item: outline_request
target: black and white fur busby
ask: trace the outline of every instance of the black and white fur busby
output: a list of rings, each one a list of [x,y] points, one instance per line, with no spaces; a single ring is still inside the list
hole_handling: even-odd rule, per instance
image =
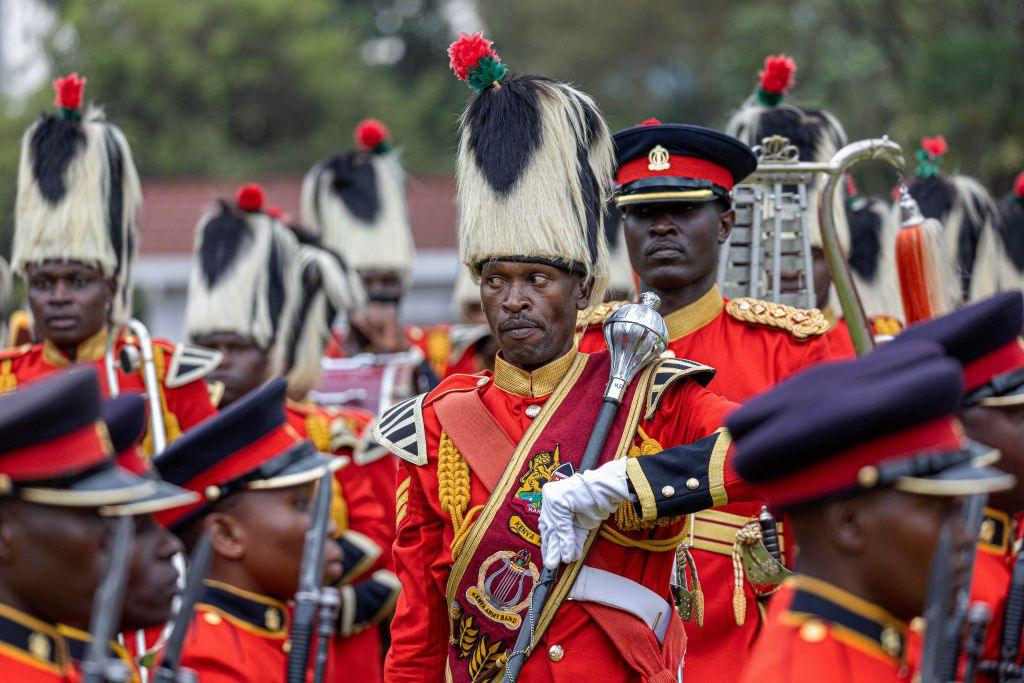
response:
[[[601,303],[608,279],[608,253],[603,231],[603,216],[614,166],[613,146],[607,126],[590,95],[548,77],[533,75],[510,77],[487,40],[478,34],[459,38],[449,49],[455,74],[479,90],[461,116],[457,172],[460,259],[478,278],[484,263],[493,260],[517,260],[546,263],[576,271],[593,279],[592,303]]]
[[[915,177],[907,186],[925,218],[937,219],[944,227],[946,252],[953,260],[953,268],[959,274],[962,301],[976,301],[990,296],[1000,290],[998,267],[994,265],[1000,261],[1003,244],[998,235],[998,210],[994,201],[986,189],[975,179],[960,174],[944,175],[940,173],[927,178]]]
[[[999,282],[1001,289],[1024,289],[1024,172],[1018,176],[1013,192],[1007,194],[999,203],[999,224],[997,232],[1001,247],[999,251],[1002,257],[999,262]]]
[[[26,266],[50,260],[81,262],[96,268],[115,282],[117,291],[111,314],[113,322],[130,316],[132,301],[132,268],[137,252],[137,217],[142,198],[140,183],[127,140],[118,128],[105,121],[101,111],[94,109],[80,111],[85,80],[74,75],[56,80],[58,113],[43,114],[22,136],[16,203],[12,266],[19,274],[26,275]]]
[[[293,319],[289,324],[291,331],[285,354],[285,365],[289,397],[299,401],[305,397],[320,377],[323,354],[331,334],[332,325],[337,315],[363,309],[367,300],[361,279],[346,263],[340,255],[326,248],[315,235],[295,226],[291,226],[299,242],[297,257],[299,291]]]
[[[405,176],[399,151],[388,145],[386,127],[373,119],[362,122],[357,128],[355,135],[359,150],[335,155],[314,166],[304,178],[301,195],[301,213],[304,224],[318,234],[324,246],[342,255],[348,264],[357,271],[376,269],[396,271],[408,276],[415,258],[415,249],[405,191]]]
[[[234,205],[222,200],[209,212],[202,217],[196,227],[195,243],[186,310],[186,334],[192,339],[209,334],[225,332],[236,334],[250,340],[269,354],[268,378],[284,373],[287,347],[292,333],[291,325],[299,299],[299,245],[293,233],[276,219],[262,212],[262,191],[256,186],[246,186],[239,194],[239,201]]]
[[[765,138],[777,135],[787,138],[799,151],[799,161],[828,162],[848,141],[847,134],[838,119],[825,109],[810,109],[781,101],[792,82],[792,74],[796,69],[795,63],[781,55],[766,59],[766,70],[761,72],[760,86],[731,117],[726,127],[726,132],[752,147],[758,147]],[[808,198],[807,222],[812,246],[822,247],[816,206],[827,179],[822,173],[817,179],[812,197]],[[850,233],[845,210],[845,193],[841,190],[835,194],[834,218],[840,244],[845,254],[850,252]],[[774,88],[769,87],[766,72],[780,59],[789,61],[790,71],[783,75],[783,82]]]
[[[629,256],[623,232],[622,212],[613,200],[606,203],[606,212],[604,218],[604,229],[609,255],[609,277],[608,290],[611,297],[632,300],[635,295],[634,271]]]
[[[882,316],[902,318],[899,288],[895,267],[893,248],[896,232],[899,226],[898,209],[895,215],[888,201],[878,197],[864,197],[854,195],[850,201],[847,214],[851,240],[848,261],[857,292],[866,313],[869,317]]]

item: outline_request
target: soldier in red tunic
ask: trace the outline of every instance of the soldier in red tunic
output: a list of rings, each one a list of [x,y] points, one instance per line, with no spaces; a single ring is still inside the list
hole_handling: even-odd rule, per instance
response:
[[[275,379],[241,398],[178,440],[153,462],[164,479],[201,494],[200,502],[160,514],[158,518],[181,538],[189,550],[203,532],[211,534],[213,554],[205,582],[205,590],[195,608],[196,616],[186,637],[181,666],[195,670],[203,683],[284,682],[288,648],[289,611],[286,605],[297,589],[305,535],[309,527],[313,485],[324,473],[343,464],[343,460],[318,453],[310,441],[302,439],[288,423],[284,414],[285,380]],[[337,581],[341,575],[341,554],[337,544],[325,544],[325,581]]]
[[[120,131],[95,110],[81,110],[85,80],[74,75],[56,80],[58,113],[44,115],[24,134],[19,172],[12,265],[27,281],[28,301],[41,342],[0,352],[0,391],[13,391],[26,382],[73,363],[90,363],[99,370],[105,393],[110,393],[103,360],[111,325],[121,323],[131,315],[132,274],[138,239],[135,219],[141,202],[141,192],[129,145]],[[165,432],[169,441],[214,412],[202,377],[219,362],[216,354],[206,350],[156,339],[153,348]],[[145,391],[141,372],[128,374],[116,370],[120,391]],[[139,342],[125,334],[116,341],[117,348]],[[152,453],[152,444],[147,436],[147,450]]]
[[[487,40],[480,35],[462,37],[448,49],[456,75],[479,90],[464,113],[458,162],[461,257],[477,278],[488,322],[500,348],[493,373],[451,376],[431,393],[414,397],[385,412],[375,432],[378,440],[405,461],[399,474],[396,567],[403,586],[392,628],[393,640],[385,668],[388,681],[491,680],[500,675],[521,628],[534,628],[534,643],[520,681],[601,679],[615,681],[676,679],[681,668],[686,635],[668,593],[678,545],[688,534],[685,513],[749,495],[728,466],[729,439],[718,427],[732,404],[704,389],[712,369],[684,359],[662,359],[630,384],[602,457],[600,485],[588,478],[587,490],[609,490],[579,546],[545,546],[544,555],[581,557],[584,542],[592,542],[584,563],[573,563],[552,588],[554,598],[534,625],[523,624],[532,589],[539,576],[547,481],[565,476],[572,482],[608,377],[608,353],[579,354],[573,340],[577,312],[600,300],[607,278],[607,248],[601,236],[603,207],[612,169],[612,140],[590,96],[544,76],[509,77]],[[725,163],[735,170],[753,165],[751,152],[739,145]],[[673,462],[672,479],[653,478],[659,464]],[[691,444],[662,454],[664,447]],[[557,508],[572,513],[572,501]]]
[[[968,437],[1000,452],[999,466],[1009,472],[1024,471],[1024,428],[1020,419],[1024,398],[1024,347],[1018,338],[1024,322],[1024,302],[1019,292],[1007,292],[933,320],[910,326],[888,346],[892,348],[917,340],[932,341],[941,345],[948,355],[962,364],[966,394],[959,417]],[[976,664],[981,673],[979,680],[995,680],[997,667],[1006,659],[1001,652],[1005,629],[1012,628],[1013,619],[1006,619],[1007,599],[1017,555],[1014,546],[1018,516],[1024,509],[1024,488],[1019,481],[1015,488],[990,495],[980,527],[969,603],[983,602],[989,607],[990,618],[982,649]],[[1014,657],[1008,664],[1019,664]],[[1021,641],[1018,633],[1012,640]]]
[[[312,441],[319,451],[343,458],[349,465],[339,470],[335,516],[345,567],[341,582],[342,606],[334,657],[346,675],[362,681],[381,680],[384,653],[376,626],[390,616],[400,586],[392,571],[390,547],[394,537],[395,460],[365,433],[373,416],[356,409],[329,410],[308,401],[307,394],[319,377],[323,352],[336,313],[359,309],[364,302],[360,283],[352,283],[346,262],[307,233],[291,230],[263,210],[263,194],[258,185],[243,187],[233,208],[225,203],[200,220],[187,312],[186,331],[191,340],[220,352],[224,361],[209,377],[224,386],[220,407],[229,407],[271,377],[284,376],[288,380],[287,421],[296,432]]]
[[[726,422],[736,441],[735,469],[764,495],[774,509],[785,510],[801,545],[796,574],[770,604],[767,621],[739,680],[743,683],[811,683],[825,678],[846,683],[910,680],[905,646],[908,622],[923,612],[930,565],[942,528],[947,526],[953,549],[971,542],[960,512],[960,496],[1004,489],[1013,485],[1013,477],[993,469],[977,468],[954,417],[963,397],[962,369],[933,343],[913,341],[854,360],[815,368],[750,401],[730,416]],[[958,551],[934,561],[950,562],[954,577],[961,571]]]
[[[108,514],[131,514],[115,507],[158,494],[157,485],[115,465],[108,432],[100,417],[99,383],[93,368],[82,368],[31,384],[17,393],[0,398],[0,524],[3,528],[0,558],[0,670],[3,680],[34,682],[76,680],[67,644],[56,624],[87,626],[95,592],[107,562],[108,548],[104,542],[111,528],[103,513],[106,505]]]
[[[731,401],[742,401],[831,356],[830,347],[822,335],[830,329],[821,312],[745,298],[725,301],[715,284],[720,246],[734,224],[729,191],[755,169],[754,156],[744,144],[722,133],[697,126],[648,122],[615,134],[617,162],[617,201],[622,210],[625,242],[642,287],[659,294],[669,333],[669,350],[679,357],[707,364],[719,371],[707,387]],[[703,624],[698,613],[693,626],[688,625],[687,675],[702,681],[737,673],[762,621],[757,590],[738,571],[732,557],[736,534],[761,512],[762,502],[734,503],[695,514],[691,548],[697,573],[690,572],[690,582],[699,581],[704,597]],[[582,352],[604,347],[600,324],[591,324],[579,344]],[[726,168],[726,159],[743,149],[750,161],[734,169]],[[602,320],[614,306],[604,306],[590,320]],[[793,550],[786,533],[782,532],[787,554]]]

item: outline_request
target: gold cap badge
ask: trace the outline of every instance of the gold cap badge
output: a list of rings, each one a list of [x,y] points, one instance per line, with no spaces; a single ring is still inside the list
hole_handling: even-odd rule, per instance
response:
[[[651,171],[662,171],[670,169],[670,156],[668,150],[659,144],[652,148],[648,155],[648,169]]]

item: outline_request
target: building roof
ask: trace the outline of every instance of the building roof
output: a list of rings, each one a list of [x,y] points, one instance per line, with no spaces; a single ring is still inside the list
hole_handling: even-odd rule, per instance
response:
[[[190,178],[178,180],[151,180],[143,184],[144,201],[140,219],[140,252],[141,256],[186,255],[192,252],[195,225],[205,210],[219,198],[232,198],[240,183],[235,181]],[[452,176],[439,174],[409,174],[407,185],[407,194],[416,247],[420,249],[454,249],[456,245],[457,215],[455,204],[455,184]],[[277,204],[293,218],[298,218],[302,176],[280,176],[256,179],[264,186],[268,204]]]

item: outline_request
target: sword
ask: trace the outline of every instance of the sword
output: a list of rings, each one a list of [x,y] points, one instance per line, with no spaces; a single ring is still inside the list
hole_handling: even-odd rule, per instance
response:
[[[606,387],[598,416],[587,443],[578,471],[583,472],[595,467],[600,456],[626,390],[637,373],[658,358],[667,346],[668,334],[664,320],[657,312],[661,300],[652,292],[643,292],[639,298],[639,303],[622,306],[605,322],[603,330],[611,358],[610,377]],[[533,589],[524,626],[519,633],[514,647],[506,664],[504,680],[508,683],[515,683],[531,649],[535,625],[542,611],[559,570],[549,570],[545,568]]]
[[[106,571],[93,600],[90,624],[90,642],[85,659],[82,664],[82,683],[124,682],[128,680],[129,674],[122,662],[109,658],[109,643],[116,633],[123,607],[123,601],[132,552],[134,532],[134,518],[130,516],[117,517],[113,542],[109,551]]]
[[[332,489],[332,475],[328,470],[320,480],[313,506],[313,513],[309,529],[306,534],[298,588],[295,597],[294,616],[290,632],[291,647],[287,663],[287,683],[305,683],[314,622],[320,598],[324,570],[323,566],[324,548],[330,516]]]
[[[967,618],[968,630],[968,635],[965,649],[966,653],[963,683],[973,683],[978,673],[978,664],[984,648],[984,639],[991,616],[991,612],[987,604],[983,602],[975,602],[970,606]]]
[[[204,533],[194,548],[188,567],[188,577],[173,624],[161,664],[154,674],[153,683],[183,683],[180,668],[180,660],[185,638],[190,625],[194,606],[202,593],[203,581],[208,569],[212,555],[212,538],[208,533]]]

